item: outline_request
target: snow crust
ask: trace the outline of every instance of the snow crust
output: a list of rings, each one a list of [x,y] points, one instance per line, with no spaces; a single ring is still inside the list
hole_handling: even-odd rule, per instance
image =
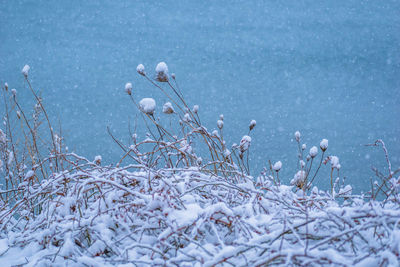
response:
[[[372,263],[380,264],[390,258],[391,266],[399,265],[400,235],[397,224],[400,219],[400,212],[396,204],[388,203],[384,206],[351,195],[352,187],[347,185],[339,189],[335,197],[344,197],[352,200],[336,201],[315,186],[309,196],[300,192],[293,192],[291,186],[277,186],[264,176],[260,176],[256,183],[243,177],[236,183],[219,176],[206,174],[194,169],[182,171],[164,171],[161,179],[157,170],[130,172],[127,167],[113,168],[97,166],[96,169],[56,174],[52,179],[43,181],[26,193],[33,196],[42,190],[53,191],[54,195],[43,207],[44,211],[32,221],[26,221],[23,216],[12,218],[4,210],[0,210],[0,219],[7,219],[9,223],[1,226],[0,239],[0,264],[27,264],[31,266],[63,265],[118,266],[134,263],[138,265],[223,266],[227,263],[256,266],[271,261],[274,265],[287,266],[295,262],[299,265],[357,266]],[[92,192],[99,188],[103,194],[94,194],[85,202],[81,200],[85,192]],[[305,174],[304,170],[295,174],[295,183],[303,182]],[[311,203],[305,214],[303,203],[305,197]],[[349,243],[348,236],[353,232],[356,236]],[[308,248],[304,247],[306,234],[309,238]],[[147,186],[150,177],[152,190]],[[378,253],[370,253],[373,246]],[[134,180],[134,185],[127,186]]]

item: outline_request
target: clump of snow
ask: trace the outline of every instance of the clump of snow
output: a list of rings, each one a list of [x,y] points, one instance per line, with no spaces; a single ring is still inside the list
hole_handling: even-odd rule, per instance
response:
[[[301,168],[304,168],[305,166],[305,162],[302,160],[299,161]]]
[[[311,158],[315,158],[317,156],[318,152],[318,148],[315,146],[311,147],[311,148],[309,152],[310,157],[311,155]]]
[[[94,162],[98,165],[100,165],[102,161],[102,156],[101,155],[97,155],[96,157],[95,155]]]
[[[199,105],[194,105],[193,108],[193,112],[197,114],[199,110]]]
[[[163,82],[167,82],[168,80],[168,67],[166,63],[165,62],[162,62],[158,63],[155,70],[156,72],[156,76],[158,81]]]
[[[25,175],[25,180],[29,180],[30,179],[35,175],[35,172],[33,170],[29,170]]]
[[[273,168],[274,171],[279,172],[282,167],[282,162],[280,161],[276,162],[275,162],[272,168]]]
[[[25,65],[22,70],[23,71],[21,71],[24,76],[27,77],[28,77],[29,69],[30,71],[30,66],[29,65]]]
[[[339,158],[336,156],[330,156],[329,158],[331,165],[332,168],[335,169],[340,169],[341,166],[339,162]]]
[[[139,103],[140,110],[145,113],[151,115],[153,115],[155,111],[156,105],[156,103],[154,99],[152,98],[143,98]]]
[[[291,180],[291,184],[296,186],[300,188],[304,185],[306,177],[306,172],[304,170],[300,170],[293,176],[295,177]]]
[[[244,135],[241,140],[239,146],[240,152],[243,153],[248,150],[251,144],[251,140],[252,140],[250,136],[246,135]]]
[[[16,89],[12,89],[11,92],[14,97],[16,97],[17,94],[17,90]]]
[[[296,131],[294,135],[297,142],[301,141],[300,140],[301,135],[299,131]]]
[[[345,187],[340,189],[338,194],[341,195],[351,195],[352,193],[352,186],[350,185],[346,185]]]
[[[307,144],[302,144],[302,148],[301,146],[302,150],[305,150],[307,146],[305,145]]]
[[[256,125],[256,120],[251,120],[249,125],[249,129],[250,131],[253,130],[253,129]]]
[[[227,158],[231,155],[231,151],[227,149],[225,149],[224,152],[224,157]]]
[[[136,70],[140,75],[144,76],[146,75],[145,70],[145,68],[143,64],[139,64],[136,69]]]
[[[166,102],[163,106],[163,113],[167,114],[171,114],[175,112],[175,111],[171,103],[170,102]]]
[[[132,93],[132,83],[128,83],[130,82],[126,83],[125,88],[126,93],[129,95],[133,94]]]
[[[224,116],[225,115],[221,114],[219,115],[219,119],[223,121],[224,120]]]
[[[185,113],[185,115],[183,117],[183,121],[186,122],[190,122],[191,121],[191,117],[190,117],[189,113]]]
[[[223,119],[222,121],[221,119],[217,121],[217,127],[220,129],[222,129],[224,124]]]
[[[328,140],[326,139],[322,139],[322,141],[320,143],[320,147],[323,152],[327,150],[328,146]]]

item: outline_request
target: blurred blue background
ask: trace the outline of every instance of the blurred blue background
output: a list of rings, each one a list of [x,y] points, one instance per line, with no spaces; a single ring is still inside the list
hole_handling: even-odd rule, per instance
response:
[[[129,139],[128,125],[133,123],[137,113],[124,92],[125,82],[133,82],[135,98],[150,97],[156,98],[159,114],[162,105],[167,99],[134,71],[138,63],[144,64],[148,73],[152,73],[158,61],[165,61],[175,74],[189,103],[200,105],[200,113],[208,129],[216,128],[216,121],[221,113],[225,115],[225,137],[229,144],[238,143],[242,135],[246,134],[249,121],[254,118],[258,124],[252,135],[253,139],[251,155],[252,174],[257,175],[268,162],[283,161],[282,177],[289,182],[295,173],[297,148],[292,135],[298,129],[309,149],[323,138],[329,139],[328,153],[339,156],[342,167],[341,172],[358,192],[369,189],[372,164],[384,170],[385,162],[382,150],[363,146],[379,138],[386,141],[394,169],[400,165],[400,1],[161,1],[148,3],[144,1],[40,1],[0,1],[0,81],[18,90],[20,100],[30,105],[28,92],[20,71],[25,64],[31,65],[30,77],[35,88],[40,90],[54,122],[60,121],[70,150],[91,158],[100,154],[107,163],[115,162],[121,155],[121,151],[106,133],[106,126],[110,126],[114,133],[125,141]],[[317,184],[324,187],[328,185],[329,171],[326,166]]]

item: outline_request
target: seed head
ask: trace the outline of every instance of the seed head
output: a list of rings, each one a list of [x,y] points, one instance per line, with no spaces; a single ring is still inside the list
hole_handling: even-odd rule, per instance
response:
[[[126,82],[125,89],[126,93],[129,95],[133,94],[132,93],[132,84],[128,82],[127,84]]]
[[[299,131],[296,131],[295,134],[295,138],[298,143],[300,140],[301,135]]]
[[[137,71],[140,75],[144,76],[146,75],[145,70],[145,68],[143,64],[139,64],[136,69]]]
[[[250,124],[249,125],[249,129],[250,131],[253,130],[253,129],[256,125],[256,120],[251,120]]]
[[[320,147],[323,152],[325,152],[327,150],[328,146],[328,140],[326,139],[322,139],[322,141],[320,143]]]

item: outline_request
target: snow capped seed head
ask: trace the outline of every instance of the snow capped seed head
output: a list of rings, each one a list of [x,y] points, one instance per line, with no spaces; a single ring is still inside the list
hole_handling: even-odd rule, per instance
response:
[[[308,162],[311,158],[311,156],[309,155],[307,155],[306,159]]]
[[[172,73],[171,76],[173,80],[174,78],[174,81],[176,77],[175,73]]]
[[[306,163],[302,160],[300,160],[300,164],[301,168],[304,168],[305,164]]]
[[[224,157],[227,158],[231,155],[231,154],[230,150],[226,149],[224,151]]]
[[[332,169],[336,169],[335,168],[339,170],[341,166],[339,163],[339,158],[336,156],[329,156],[328,159],[330,160],[331,166]]]
[[[311,158],[315,158],[317,156],[318,152],[318,150],[316,146],[314,146],[310,149],[309,154],[311,157]]]
[[[149,115],[153,115],[156,107],[156,103],[154,99],[152,98],[143,98],[139,103],[140,110],[145,113]]]
[[[193,112],[197,114],[199,109],[199,105],[194,105],[193,108]]]
[[[12,89],[11,91],[13,96],[16,97],[17,93],[17,90],[16,89]]]
[[[249,125],[249,130],[251,131],[256,125],[256,120],[251,120],[250,124]]]
[[[140,75],[144,76],[146,75],[145,70],[145,68],[143,64],[139,64],[136,69],[136,70]]]
[[[190,122],[191,120],[189,113],[186,113],[183,118],[183,121],[186,122]]]
[[[279,161],[275,163],[272,168],[273,168],[274,171],[279,172],[282,167],[282,163],[283,162]]]
[[[159,63],[158,63],[155,70],[156,72],[157,77],[156,77],[158,81],[163,82],[167,82],[168,80],[168,67],[166,63],[165,62],[161,62]]]
[[[295,135],[295,138],[298,143],[300,140],[301,135],[299,131],[296,131],[294,135]]]
[[[27,77],[28,77],[29,69],[30,71],[30,66],[29,65],[25,65],[22,70],[23,71],[21,71],[24,76]]]
[[[202,159],[203,158],[199,157],[197,159],[197,164],[200,165],[202,164]]]
[[[132,93],[132,84],[128,82],[127,84],[126,82],[125,89],[126,93],[129,95],[133,94]]]
[[[16,113],[19,120],[21,117],[21,115],[20,111],[17,111]]]
[[[225,115],[221,114],[219,115],[219,119],[223,121],[224,120],[224,116]]]
[[[291,184],[294,185],[295,185],[300,188],[302,188],[304,184],[306,176],[306,172],[303,170],[298,171],[296,174],[295,174],[293,179],[291,180]]]
[[[4,86],[5,86],[5,89],[7,92],[8,88],[8,83],[6,82]]]
[[[306,144],[303,144],[302,146],[302,150],[305,150],[306,148]]]
[[[224,124],[223,120],[218,120],[217,123],[217,127],[220,129],[222,129]]]
[[[322,141],[320,143],[320,147],[323,152],[325,152],[327,150],[328,146],[328,140],[326,139],[322,139]]]
[[[96,155],[98,156],[95,156],[94,161],[96,165],[100,165],[102,160],[102,157],[100,155]]]
[[[251,144],[251,137],[247,135],[243,136],[240,142],[239,147],[241,153],[243,153],[248,150]]]
[[[166,102],[163,106],[163,113],[167,114],[171,114],[175,112],[171,103],[170,102]]]
[[[215,129],[212,133],[212,135],[217,137],[218,135],[218,131],[216,130]]]

